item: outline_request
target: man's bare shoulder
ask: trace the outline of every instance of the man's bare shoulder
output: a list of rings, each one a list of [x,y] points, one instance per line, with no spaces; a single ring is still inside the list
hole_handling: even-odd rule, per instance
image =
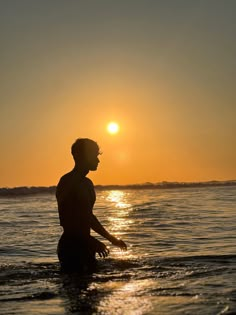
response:
[[[86,177],[85,178],[85,183],[88,185],[93,186],[93,184],[92,180]]]
[[[57,191],[66,190],[73,190],[82,193],[85,191],[89,190],[94,189],[94,187],[93,183],[89,178],[85,177],[83,177],[75,172],[72,171],[65,174],[61,177],[57,186]]]
[[[67,173],[62,176],[59,181],[58,185],[65,185],[72,181],[74,176],[73,177],[73,172],[71,171]]]

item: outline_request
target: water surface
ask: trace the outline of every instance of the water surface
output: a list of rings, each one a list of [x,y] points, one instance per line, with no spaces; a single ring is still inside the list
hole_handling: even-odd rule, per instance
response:
[[[56,254],[56,246],[61,233],[58,218],[55,197],[51,194],[41,194],[29,196],[0,197],[0,226],[1,230],[0,249],[0,312],[5,315],[16,314],[171,314],[236,314],[236,250],[235,246],[236,234],[236,187],[206,187],[198,188],[98,191],[94,212],[109,231],[127,242],[129,248],[125,253],[109,245],[111,252],[109,258],[99,259],[97,272],[87,276],[61,274]]]

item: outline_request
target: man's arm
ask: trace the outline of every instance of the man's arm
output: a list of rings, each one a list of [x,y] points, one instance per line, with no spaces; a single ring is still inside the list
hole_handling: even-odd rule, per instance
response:
[[[120,239],[117,238],[110,234],[102,225],[94,214],[92,214],[91,219],[91,227],[94,231],[108,240],[114,245],[119,247],[122,249],[126,250],[127,248],[126,244]]]

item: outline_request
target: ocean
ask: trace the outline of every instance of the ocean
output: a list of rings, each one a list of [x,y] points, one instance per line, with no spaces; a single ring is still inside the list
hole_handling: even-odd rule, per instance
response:
[[[202,315],[236,314],[236,186],[222,186],[218,187],[197,187],[162,189],[130,189],[98,190],[94,213],[109,231],[126,242],[129,250],[123,252],[103,240],[110,248],[110,256],[104,259],[98,257],[98,270],[91,275],[61,274],[56,253],[57,243],[62,231],[59,223],[55,196],[51,193],[45,193],[28,195],[0,196],[0,314],[9,315],[18,314],[36,315],[45,314],[49,315],[82,314],[138,314],[177,315],[181,314]]]

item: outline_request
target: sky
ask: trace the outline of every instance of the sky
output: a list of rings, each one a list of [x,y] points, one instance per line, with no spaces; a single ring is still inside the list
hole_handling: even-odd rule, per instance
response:
[[[0,142],[1,148],[0,187],[33,186],[43,186],[56,185],[60,177],[73,168],[73,160],[69,149],[76,138],[87,137],[98,142],[102,152],[98,171],[88,174],[95,184],[128,184],[167,181],[199,181],[236,179],[236,88],[236,1],[232,0],[121,0],[117,1],[105,0],[40,0],[0,0],[0,79]],[[110,121],[118,122],[121,130],[112,136],[105,128]]]

